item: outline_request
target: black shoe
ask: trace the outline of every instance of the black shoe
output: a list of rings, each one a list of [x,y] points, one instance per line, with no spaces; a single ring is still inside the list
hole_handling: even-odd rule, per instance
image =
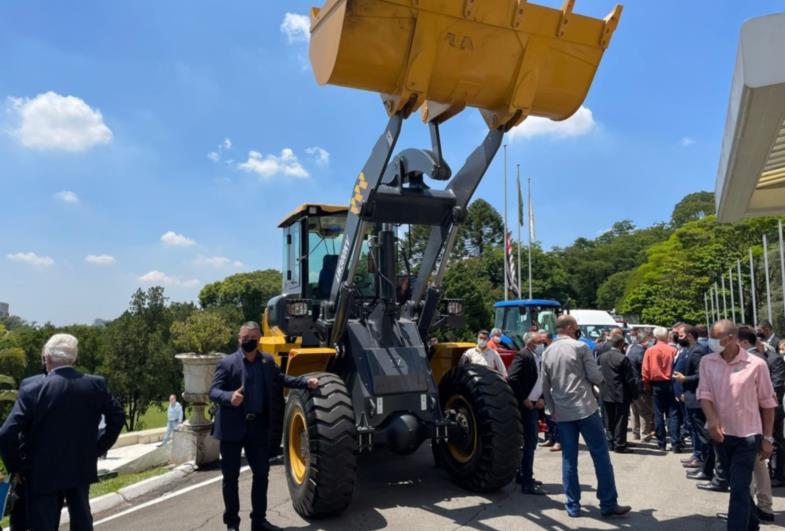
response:
[[[252,531],[283,531],[283,528],[275,526],[265,519],[260,524],[256,524],[252,525]]]
[[[522,494],[531,495],[547,495],[547,491],[546,491],[539,485],[534,484],[530,486],[524,486],[520,489]]]
[[[686,476],[689,479],[703,481],[709,481],[713,478],[700,470],[695,470],[687,473]]]
[[[683,448],[680,446],[676,446],[671,448],[672,453],[676,454],[680,454],[684,452]]]
[[[658,449],[661,451],[666,451],[666,445],[662,445],[658,444]]]
[[[709,482],[710,483],[700,483],[695,486],[701,490],[717,492],[726,492],[728,491],[727,487],[722,487],[713,483]]]
[[[622,516],[626,514],[631,510],[631,506],[625,506],[617,505],[609,511],[603,512],[601,513],[603,517]]]
[[[535,479],[532,480],[532,481],[534,485],[541,486],[543,486],[543,482]]]
[[[764,511],[759,508],[756,508],[758,519],[764,521],[769,522],[773,522],[775,518],[774,514]]]
[[[624,454],[625,453],[633,453],[633,450],[628,447],[624,446],[626,447],[618,447],[613,451],[616,453]]]

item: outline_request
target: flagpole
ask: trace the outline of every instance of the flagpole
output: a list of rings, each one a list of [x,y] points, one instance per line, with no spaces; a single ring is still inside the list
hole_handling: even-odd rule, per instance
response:
[[[528,178],[528,206],[530,215],[528,216],[529,220],[528,243],[528,285],[529,299],[533,299],[532,282],[532,254],[533,214],[533,207],[531,203],[532,199],[531,188],[531,175]]]
[[[507,144],[504,144],[504,216],[503,223],[504,227],[503,229],[504,269],[504,298],[506,302],[509,298],[508,293],[509,284],[508,279],[509,272],[508,267],[508,261],[506,249],[507,243],[507,226],[508,228],[507,219],[507,169],[508,163],[507,148]]]
[[[520,204],[518,210],[519,216],[517,234],[518,238],[517,255],[517,261],[518,274],[517,278],[518,286],[518,298],[521,298],[522,292],[521,286],[522,280],[522,266],[520,253],[521,251],[521,227],[523,220],[521,219]],[[518,196],[520,199],[520,164],[516,164],[517,178],[517,184]]]

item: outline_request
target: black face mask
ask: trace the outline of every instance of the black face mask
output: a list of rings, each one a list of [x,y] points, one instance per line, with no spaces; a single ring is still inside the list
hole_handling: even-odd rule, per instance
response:
[[[258,346],[258,339],[249,339],[242,342],[241,345],[242,350],[247,353],[250,353],[256,350]]]
[[[578,328],[575,333],[575,339],[578,340],[582,335],[582,333],[580,329]]]
[[[678,344],[682,347],[687,347],[689,346],[689,342],[687,338],[682,338],[684,339],[679,339],[677,340]]]

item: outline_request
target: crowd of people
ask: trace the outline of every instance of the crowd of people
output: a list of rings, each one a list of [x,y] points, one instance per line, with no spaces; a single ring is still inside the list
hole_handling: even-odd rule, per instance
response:
[[[655,443],[664,456],[668,452],[685,455],[681,462],[688,478],[699,481],[695,486],[703,491],[730,492],[728,511],[717,513],[729,530],[758,529],[760,521],[773,521],[772,488],[785,487],[785,443],[783,401],[785,393],[785,343],[774,334],[771,322],[764,320],[754,327],[721,320],[712,326],[678,323],[668,328],[614,329],[597,341],[594,350],[580,340],[581,330],[574,318],[563,314],[556,322],[556,337],[535,327],[523,336],[523,345],[507,370],[496,350],[502,345],[502,330],[480,331],[476,347],[466,352],[459,362],[485,365],[506,377],[519,402],[525,442],[518,477],[523,494],[542,495],[548,494],[533,476],[534,455],[542,425],[547,425],[543,445],[562,452],[562,477],[568,515],[579,516],[581,512],[577,467],[578,435],[582,436],[591,455],[597,478],[597,494],[603,516],[621,516],[632,508],[619,505],[610,453],[635,452],[634,444]],[[628,442],[628,432],[636,442]]]

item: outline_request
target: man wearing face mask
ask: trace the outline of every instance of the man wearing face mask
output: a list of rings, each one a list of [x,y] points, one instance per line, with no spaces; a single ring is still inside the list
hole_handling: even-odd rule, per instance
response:
[[[738,328],[730,320],[720,320],[713,327],[709,345],[713,353],[705,356],[700,362],[698,396],[707,421],[707,428],[712,439],[720,444],[727,468],[731,492],[727,517],[727,530],[759,529],[759,521],[749,491],[756,459],[768,459],[772,454],[774,440],[772,436],[776,399],[768,369],[764,361],[740,348],[737,339]]]
[[[459,365],[470,364],[482,365],[491,369],[497,372],[506,378],[507,376],[507,371],[501,358],[497,352],[489,347],[489,335],[487,330],[479,330],[477,337],[477,346],[464,352],[459,361]]]
[[[236,531],[240,525],[238,485],[241,451],[245,449],[245,454],[253,475],[251,493],[251,527],[252,531],[280,529],[266,520],[266,501],[269,467],[269,437],[270,407],[273,400],[274,383],[290,388],[315,389],[320,385],[317,378],[296,378],[284,374],[269,355],[259,352],[258,345],[261,333],[258,323],[248,322],[241,327],[238,339],[239,347],[236,352],[225,357],[218,363],[209,394],[211,400],[218,405],[213,426],[213,436],[220,441],[221,467],[223,478],[222,490],[225,507],[223,519],[228,531]]]
[[[524,436],[522,459],[519,473],[519,477],[523,494],[542,495],[548,494],[533,478],[533,467],[534,453],[538,439],[538,431],[539,413],[544,407],[544,402],[542,398],[542,380],[540,376],[541,352],[540,334],[535,332],[527,332],[523,338],[525,345],[516,355],[511,364],[508,381],[519,402]],[[540,348],[540,355],[536,354]]]
[[[650,335],[646,329],[641,329],[637,336],[638,340],[629,346],[626,352],[626,355],[630,361],[638,384],[638,398],[633,401],[631,405],[633,424],[632,432],[634,440],[638,440],[642,439],[647,442],[654,438],[654,423],[652,399],[650,389],[647,393],[644,388],[642,380],[642,368],[645,351],[649,346]]]

